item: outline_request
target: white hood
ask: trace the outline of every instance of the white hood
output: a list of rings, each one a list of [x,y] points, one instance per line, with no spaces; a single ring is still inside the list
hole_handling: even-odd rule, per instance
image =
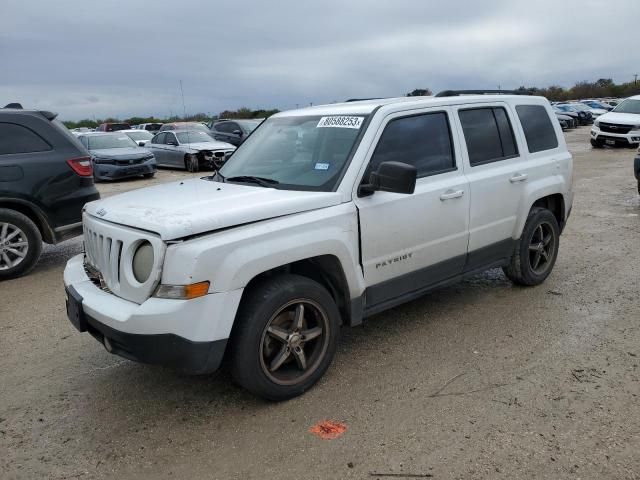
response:
[[[640,115],[638,114],[621,113],[613,112],[609,112],[597,118],[599,122],[612,123],[624,125],[640,125]]]
[[[189,180],[174,182],[136,190],[86,204],[86,212],[91,215],[115,223],[158,233],[163,240],[172,240],[224,228],[285,215],[337,205],[341,202],[341,195],[336,192],[312,192],[281,190],[227,183],[221,183],[197,178]]]

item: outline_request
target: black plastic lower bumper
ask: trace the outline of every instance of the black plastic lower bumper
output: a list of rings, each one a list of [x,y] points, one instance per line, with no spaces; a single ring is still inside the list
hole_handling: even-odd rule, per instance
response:
[[[203,374],[213,372],[219,368],[222,362],[226,348],[227,340],[220,340],[209,342],[194,342],[173,334],[150,334],[152,335],[126,333],[112,328],[99,322],[82,310],[82,298],[72,286],[68,288],[67,312],[71,321],[78,330],[88,332],[101,343],[109,352],[133,361],[166,366],[191,374]]]

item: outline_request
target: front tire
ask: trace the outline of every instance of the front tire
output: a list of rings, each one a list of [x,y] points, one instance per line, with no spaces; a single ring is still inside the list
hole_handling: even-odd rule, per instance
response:
[[[185,166],[188,172],[193,173],[195,173],[199,171],[199,161],[196,155],[186,155],[185,158]]]
[[[254,394],[272,401],[281,401],[300,395],[313,386],[322,376],[330,365],[335,354],[339,334],[340,314],[332,297],[322,285],[305,277],[287,274],[263,280],[246,293],[237,316],[231,340],[230,357],[231,372],[236,382]]]
[[[521,236],[508,266],[502,268],[505,274],[514,284],[526,286],[534,286],[543,283],[552,271],[558,254],[560,230],[556,219],[552,212],[544,208],[534,207],[530,211]]]
[[[19,212],[13,210],[0,208],[0,280],[15,278],[25,274],[32,270],[40,256],[42,248],[42,238],[39,230],[31,219]]]
[[[603,144],[597,140],[593,139],[591,139],[590,142],[592,146],[592,147],[600,149],[601,148],[603,148]]]

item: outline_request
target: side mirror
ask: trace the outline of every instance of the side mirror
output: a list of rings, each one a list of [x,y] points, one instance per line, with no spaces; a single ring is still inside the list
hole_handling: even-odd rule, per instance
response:
[[[139,141],[137,142],[139,146],[144,147],[146,145],[146,141]]]
[[[416,167],[405,163],[392,161],[383,162],[379,165],[377,170],[371,173],[369,183],[361,185],[359,189],[359,195],[364,196],[369,195],[376,191],[385,191],[394,193],[409,194],[414,193],[417,176],[417,171]]]
[[[243,133],[241,130],[234,130],[232,133],[237,136],[242,137]]]

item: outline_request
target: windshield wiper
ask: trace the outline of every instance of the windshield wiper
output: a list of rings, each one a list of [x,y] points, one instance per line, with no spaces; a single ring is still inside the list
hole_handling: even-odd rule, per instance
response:
[[[236,176],[232,177],[227,177],[224,182],[243,182],[254,183],[264,187],[270,187],[274,185],[281,183],[276,180],[268,178],[256,176]]]

